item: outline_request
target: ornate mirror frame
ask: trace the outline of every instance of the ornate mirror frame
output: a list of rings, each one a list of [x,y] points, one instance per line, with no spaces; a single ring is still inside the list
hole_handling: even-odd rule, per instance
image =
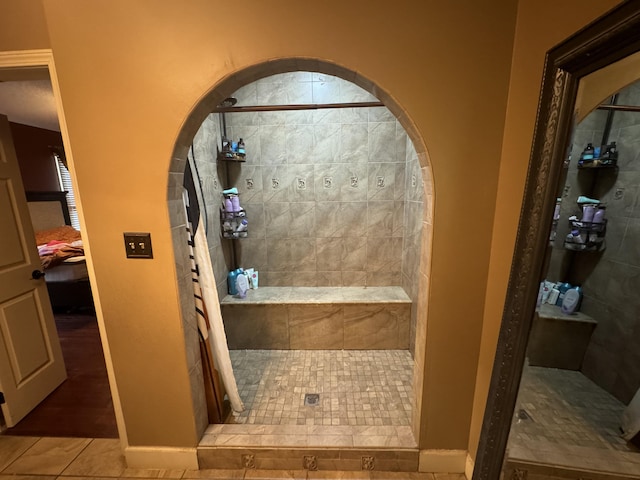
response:
[[[543,275],[544,260],[556,197],[569,142],[578,85],[582,77],[640,50],[640,0],[629,0],[622,3],[548,52],[546,58],[533,142],[512,265],[479,445],[472,480],[494,480],[500,477],[527,346],[540,280]]]

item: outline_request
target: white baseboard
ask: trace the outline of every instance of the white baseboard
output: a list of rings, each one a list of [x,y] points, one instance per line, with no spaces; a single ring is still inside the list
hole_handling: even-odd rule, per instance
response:
[[[475,465],[474,459],[467,453],[466,460],[465,469],[464,473],[467,480],[471,480],[473,473]]]
[[[188,470],[195,470],[199,469],[196,448],[160,447],[134,447],[130,446],[125,448],[125,457],[128,468],[149,469],[165,469]]]
[[[421,450],[419,456],[419,472],[436,473],[466,473],[467,453],[465,450]]]

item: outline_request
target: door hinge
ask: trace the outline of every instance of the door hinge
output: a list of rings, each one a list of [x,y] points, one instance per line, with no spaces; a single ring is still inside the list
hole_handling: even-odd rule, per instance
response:
[[[0,404],[5,404],[5,398],[3,392],[0,392]]]

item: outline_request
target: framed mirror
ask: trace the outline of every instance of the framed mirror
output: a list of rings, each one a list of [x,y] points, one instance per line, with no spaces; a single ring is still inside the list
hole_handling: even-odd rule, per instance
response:
[[[527,478],[527,469],[505,468],[505,452],[514,421],[525,421],[538,414],[524,409],[515,410],[524,369],[528,368],[530,341],[550,345],[548,338],[535,337],[534,320],[540,318],[538,300],[540,285],[554,265],[552,245],[564,242],[569,234],[556,226],[568,219],[559,219],[558,200],[575,194],[585,180],[570,180],[572,161],[575,169],[578,158],[569,159],[572,149],[580,156],[586,147],[578,141],[579,126],[576,122],[589,109],[594,109],[601,102],[611,102],[612,91],[593,89],[600,71],[631,58],[640,51],[640,1],[625,1],[604,16],[575,34],[547,53],[533,143],[510,277],[473,478],[477,480],[505,478]],[[640,67],[630,72],[628,84],[640,78]],[[633,189],[640,185],[640,173],[635,181],[630,177]],[[571,198],[572,208],[582,208],[582,204]],[[595,265],[601,257],[595,256],[586,262]],[[559,442],[555,449],[557,456],[564,453]],[[566,185],[576,186],[571,194],[566,192]],[[550,477],[559,473],[550,468],[546,474]],[[616,184],[604,178],[610,189]],[[557,383],[562,385],[568,382],[561,378]],[[562,414],[550,408],[553,414]],[[587,200],[597,200],[586,195]],[[640,125],[640,111],[637,116]]]

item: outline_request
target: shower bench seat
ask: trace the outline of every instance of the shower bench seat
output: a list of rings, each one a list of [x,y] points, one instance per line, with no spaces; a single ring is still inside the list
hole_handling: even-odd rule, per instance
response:
[[[246,298],[242,299],[227,295],[220,302],[229,348],[234,349],[409,349],[411,300],[400,286],[385,287],[262,287],[247,292]]]

